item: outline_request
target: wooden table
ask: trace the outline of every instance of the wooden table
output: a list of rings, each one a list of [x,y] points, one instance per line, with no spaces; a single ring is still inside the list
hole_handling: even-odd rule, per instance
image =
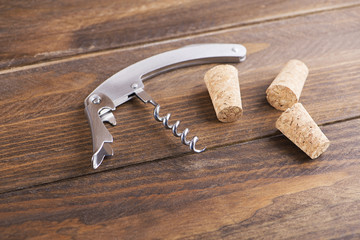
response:
[[[253,239],[360,239],[360,0],[296,1],[267,0],[209,1],[115,1],[111,0],[93,1],[3,1],[0,5],[0,147],[0,239]],[[84,112],[83,100],[97,86],[113,74],[131,64],[158,53],[195,43],[242,43],[248,51],[247,61],[233,66],[238,67],[244,114],[238,122],[226,124],[218,122],[203,80],[204,73],[214,65],[204,65],[176,70],[151,79],[145,83],[146,89],[162,106],[161,113],[172,112],[172,120],[181,120],[181,126],[189,128],[192,136],[199,136],[198,146],[207,146],[207,151],[200,154],[193,153],[152,117],[152,108],[135,99],[121,106],[114,113],[119,125],[108,128],[114,137],[115,156],[106,159],[96,171],[91,166],[92,144],[90,130]],[[294,58],[304,61],[311,69],[300,100],[331,141],[329,149],[318,159],[311,160],[275,128],[275,122],[281,113],[270,106],[265,99],[265,91],[284,64]]]

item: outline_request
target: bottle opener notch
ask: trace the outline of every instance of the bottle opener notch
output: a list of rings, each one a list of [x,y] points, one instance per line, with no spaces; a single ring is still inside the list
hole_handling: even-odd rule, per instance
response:
[[[162,122],[164,127],[171,130],[174,136],[179,137],[182,143],[188,146],[193,151],[197,153],[203,152],[206,148],[200,149],[196,149],[196,144],[198,140],[197,135],[190,140],[186,139],[190,129],[186,128],[183,132],[178,132],[180,121],[170,124],[169,121],[171,116],[169,113],[164,116],[160,116],[160,105],[149,96],[144,90],[144,86],[143,81],[160,74],[174,69],[196,65],[203,64],[224,62],[224,63],[245,61],[246,55],[246,48],[239,44],[197,44],[187,46],[159,54],[148,58],[131,65],[115,74],[98,86],[85,100],[85,111],[88,119],[92,134],[93,146],[93,152],[92,161],[94,169],[98,168],[106,156],[113,156],[113,151],[111,144],[114,139],[104,124],[106,122],[114,126],[116,125],[116,120],[112,112],[118,106],[126,102],[136,96],[144,103],[149,103],[154,106],[154,110],[153,115],[156,121]]]

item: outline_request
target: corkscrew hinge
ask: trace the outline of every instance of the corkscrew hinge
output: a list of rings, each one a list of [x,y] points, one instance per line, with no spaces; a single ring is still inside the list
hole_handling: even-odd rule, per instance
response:
[[[185,139],[190,131],[186,128],[183,132],[179,133],[178,128],[181,121],[177,121],[173,124],[169,124],[170,114],[160,117],[160,105],[153,100],[144,90],[143,81],[160,74],[177,68],[209,63],[224,62],[241,62],[245,60],[246,56],[246,48],[239,44],[196,44],[166,52],[153,56],[138,62],[120,71],[105,81],[94,90],[85,100],[85,111],[87,115],[92,133],[93,145],[93,154],[92,158],[93,168],[96,169],[102,162],[105,156],[109,156],[113,155],[113,150],[110,144],[113,142],[113,137],[103,123],[107,122],[114,126],[116,122],[115,118],[112,112],[118,106],[126,102],[136,96],[145,103],[149,103],[154,106],[154,119],[162,123],[164,127],[171,130],[174,136],[180,137],[182,143],[190,147],[191,150],[197,153],[203,152],[206,148],[200,149],[196,149],[196,144],[198,140],[197,135],[190,140]]]

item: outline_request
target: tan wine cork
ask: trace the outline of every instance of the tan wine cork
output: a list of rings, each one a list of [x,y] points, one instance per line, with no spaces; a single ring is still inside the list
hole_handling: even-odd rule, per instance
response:
[[[302,62],[298,60],[293,59],[288,62],[283,68],[271,84],[266,91],[267,97],[267,102],[275,108],[283,111],[291,107],[298,102],[305,82],[309,71],[306,65]]]
[[[276,128],[279,130],[302,150],[310,157],[314,159],[321,155],[329,146],[331,143],[308,113],[301,103],[297,103],[283,112],[276,122]]]
[[[229,65],[217,65],[205,73],[204,79],[216,113],[218,120],[222,122],[233,122],[239,119],[243,112],[241,99],[240,88],[238,78],[238,73],[237,69],[233,66]]]

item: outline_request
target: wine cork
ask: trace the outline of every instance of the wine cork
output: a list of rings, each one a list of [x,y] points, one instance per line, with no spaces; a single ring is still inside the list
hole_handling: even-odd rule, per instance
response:
[[[284,112],[283,112],[276,122],[276,128],[279,130],[288,138],[310,157],[314,159],[321,155],[329,146],[331,143],[308,113],[301,103],[297,103]]]
[[[302,62],[298,60],[293,59],[288,62],[283,68],[271,84],[266,91],[267,97],[267,102],[275,108],[283,111],[291,107],[298,102],[305,82],[309,71],[306,65]]]
[[[218,120],[222,122],[233,122],[239,119],[243,112],[241,99],[240,88],[238,78],[238,73],[237,69],[233,66],[229,65],[217,65],[205,73],[204,79],[216,113]]]

